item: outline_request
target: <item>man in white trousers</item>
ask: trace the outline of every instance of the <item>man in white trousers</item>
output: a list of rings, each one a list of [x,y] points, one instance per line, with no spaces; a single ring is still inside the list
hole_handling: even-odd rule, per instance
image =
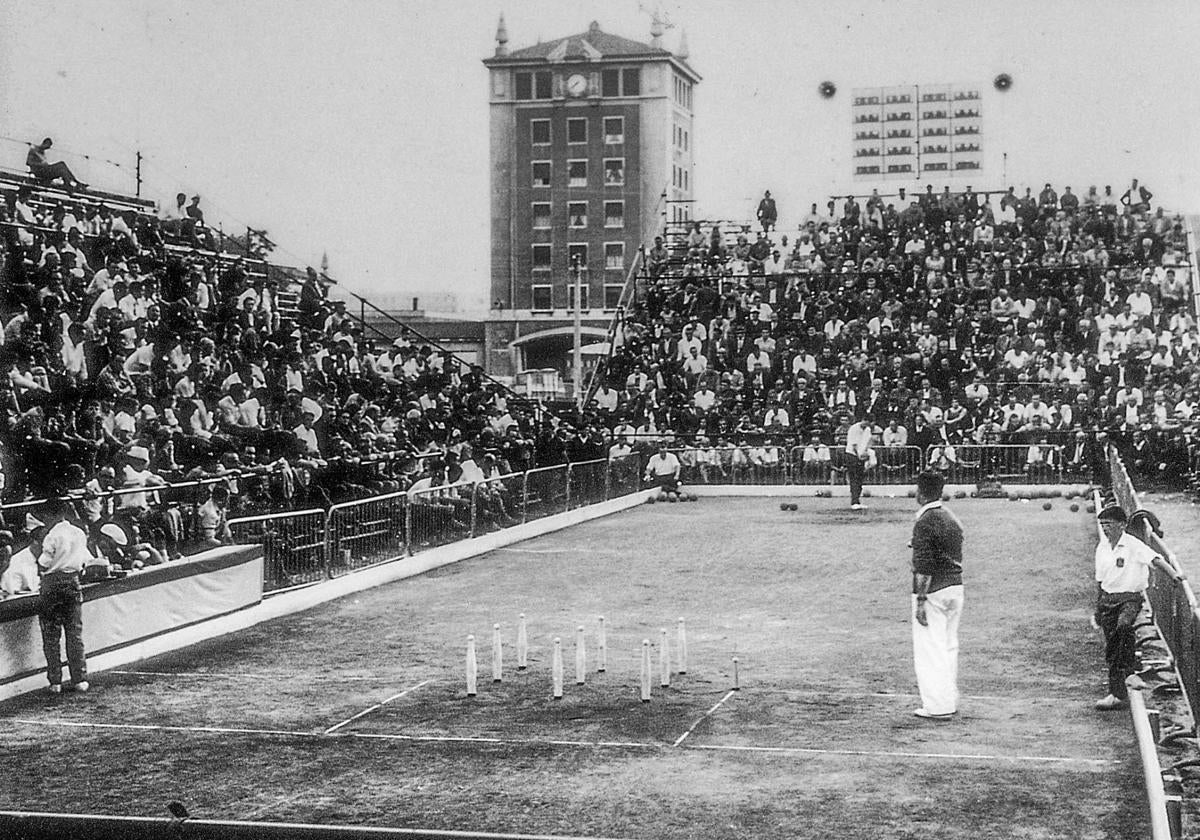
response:
[[[963,529],[957,517],[942,505],[943,476],[935,471],[925,471],[918,476],[916,496],[919,507],[914,524],[911,543],[913,577],[912,600],[914,664],[922,705],[913,712],[918,717],[934,720],[947,720],[957,713],[958,692],[957,685],[958,629],[963,606],[962,561]]]

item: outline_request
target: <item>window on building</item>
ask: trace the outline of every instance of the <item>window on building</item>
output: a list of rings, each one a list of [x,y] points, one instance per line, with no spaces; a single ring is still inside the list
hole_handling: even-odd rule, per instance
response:
[[[606,284],[603,289],[604,295],[604,309],[611,311],[617,309],[620,305],[622,293],[624,288],[623,284]]]
[[[624,270],[625,266],[624,253],[625,255],[625,246],[623,242],[609,242],[605,244],[605,266],[606,270]]]
[[[534,311],[540,311],[544,312],[553,310],[553,303],[552,286],[548,284],[536,284],[531,286],[531,309]]]
[[[552,246],[549,244],[532,244],[532,267],[536,269],[550,269],[552,266]]]
[[[535,187],[551,187],[552,166],[550,161],[532,161],[532,185]]]
[[[551,121],[548,119],[534,119],[530,120],[531,142],[536,145],[551,144]]]
[[[624,228],[624,201],[607,201],[604,203],[605,215],[605,228]]]
[[[570,202],[568,205],[568,228],[579,229],[586,228],[588,223],[587,217],[588,213],[588,202]]]
[[[589,292],[590,288],[586,276],[582,276],[581,281],[578,286],[580,293],[580,310],[589,310]],[[567,285],[568,308],[573,310],[575,306],[575,293],[577,286],[573,278]]]
[[[548,70],[538,72],[516,72],[515,77],[515,98],[518,100],[551,99],[551,74]]]
[[[604,160],[605,178],[605,186],[620,186],[624,184],[624,158],[609,158]]]
[[[623,96],[628,97],[640,95],[640,68],[626,68],[624,69],[604,69],[601,74],[601,92],[604,97],[616,97]]]
[[[688,169],[684,168],[680,171],[682,171],[683,181],[683,190],[690,190],[690,173]]]
[[[602,95],[605,97],[618,97],[621,95],[620,90],[620,70],[616,69],[606,69],[602,71],[601,78]]]
[[[532,73],[526,72],[519,72],[515,74],[515,98],[518,100],[529,100],[533,98],[533,88]]]
[[[572,118],[567,120],[568,143],[586,143],[588,138],[588,120],[585,118]]]
[[[640,95],[640,68],[627,68],[622,71],[622,96],[636,96]]]
[[[585,158],[578,160],[568,160],[567,164],[568,168],[568,187],[586,187],[588,179],[588,162]]]
[[[587,264],[588,247],[586,243],[576,243],[568,245],[568,267],[574,267],[577,256],[581,268],[586,270]]]
[[[683,136],[683,145],[684,151],[688,151],[690,143],[690,132],[684,129]]]
[[[623,117],[604,117],[603,126],[606,144],[622,144],[624,141],[623,131],[624,123]]]
[[[547,202],[538,202],[532,204],[532,227],[535,229],[547,229],[551,227],[551,203]]]

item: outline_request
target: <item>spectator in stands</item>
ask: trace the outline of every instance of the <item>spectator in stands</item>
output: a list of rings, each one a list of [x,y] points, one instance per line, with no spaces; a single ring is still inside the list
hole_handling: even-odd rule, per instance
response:
[[[53,145],[52,138],[47,137],[37,144],[31,144],[26,159],[26,164],[32,176],[42,184],[51,185],[55,181],[61,181],[62,185],[71,191],[86,189],[88,185],[78,180],[66,163],[61,161],[50,163],[45,155]]]
[[[756,216],[762,226],[763,233],[765,233],[775,229],[778,217],[778,213],[775,200],[771,197],[771,192],[767,190],[758,205],[756,212]]]

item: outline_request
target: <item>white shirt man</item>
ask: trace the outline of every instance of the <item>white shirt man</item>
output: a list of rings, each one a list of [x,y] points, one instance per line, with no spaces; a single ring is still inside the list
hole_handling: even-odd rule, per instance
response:
[[[666,449],[666,445],[660,445],[657,453],[648,460],[646,470],[646,480],[654,480],[663,485],[676,482],[679,476],[681,465],[677,457]]]
[[[601,410],[612,411],[616,409],[619,400],[618,393],[606,384],[596,392],[595,397],[598,406]]]
[[[777,405],[768,409],[765,413],[763,422],[764,428],[769,429],[778,423],[778,425],[787,428],[790,424],[790,417],[785,407],[781,405]]]
[[[765,370],[769,369],[771,365],[770,355],[760,349],[755,352],[750,353],[747,358],[746,371],[753,374],[760,366]]]
[[[802,351],[795,356],[792,362],[792,369],[793,375],[798,376],[804,373],[811,377],[816,375],[817,367],[817,362],[815,357],[806,351]]]
[[[64,519],[55,524],[48,532],[43,541],[42,552],[37,561],[44,573],[80,573],[93,557],[87,546],[87,534],[71,522]]]
[[[882,442],[884,447],[897,447],[907,445],[907,431],[905,427],[899,425],[896,421],[892,421],[882,432]]]
[[[0,577],[0,598],[22,593],[35,593],[39,591],[39,585],[40,581],[37,568],[37,558],[34,553],[34,543],[12,555],[8,567]],[[40,543],[37,548],[40,552]]]
[[[693,400],[694,405],[703,411],[707,411],[711,409],[716,401],[716,395],[708,386],[695,393]]]

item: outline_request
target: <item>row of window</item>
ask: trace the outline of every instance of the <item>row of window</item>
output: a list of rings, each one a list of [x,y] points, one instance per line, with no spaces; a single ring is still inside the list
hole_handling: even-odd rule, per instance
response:
[[[624,118],[620,116],[614,117],[603,117],[602,128],[605,144],[616,145],[624,143]],[[588,143],[589,133],[589,117],[567,118],[567,143],[572,144]],[[535,145],[548,145],[552,143],[551,119],[530,119],[531,142]]]
[[[602,97],[632,97],[641,95],[640,78],[640,68],[609,68],[601,71],[600,93]],[[553,98],[553,78],[551,70],[544,71],[519,71],[515,73],[515,98],[522,101],[539,100],[548,100]]]
[[[982,170],[982,164],[977,161],[956,161],[953,167],[954,170]],[[912,164],[893,164],[886,167],[887,174],[910,173],[914,172]],[[881,174],[883,168],[877,165],[864,166],[855,167],[855,175],[876,175]],[[921,169],[926,172],[948,171],[951,167],[945,162],[926,162]]]
[[[604,269],[609,270],[625,270],[625,242],[605,242],[604,247]],[[537,243],[532,245],[531,264],[534,270],[547,271],[553,269],[553,246],[548,243]],[[574,267],[577,257],[579,266],[586,270],[588,263],[588,243],[568,243],[566,268]]]
[[[589,201],[573,201],[567,203],[568,229],[587,229],[589,222]],[[624,229],[624,201],[604,201],[604,227],[610,229]],[[552,202],[533,202],[532,206],[532,229],[550,229],[552,225]]]
[[[674,102],[687,110],[691,111],[693,106],[693,84],[677,75],[674,78]]]
[[[878,146],[860,148],[855,151],[855,157],[878,157],[883,153]],[[976,143],[962,143],[953,145],[953,151],[957,153],[970,152],[978,152],[982,148]],[[950,147],[944,144],[934,144],[921,147],[922,152],[927,154],[946,153],[950,151]],[[911,146],[893,147],[887,149],[887,155],[902,155],[911,153]]]
[[[531,307],[533,311],[548,312],[554,309],[555,288],[550,284],[533,284],[531,288]],[[620,305],[621,296],[624,286],[622,282],[603,285],[603,309],[614,310]],[[560,301],[565,297],[565,309],[573,309],[575,304],[575,283],[567,283],[565,295],[559,289]],[[580,310],[590,310],[590,286],[585,282],[580,285]]]
[[[584,188],[588,186],[589,170],[589,161],[585,159],[570,159],[566,161],[567,171],[567,186],[571,188]],[[624,186],[624,158],[603,158],[604,186]],[[532,186],[536,188],[548,188],[552,186],[553,172],[553,161],[539,160],[531,162]]]
[[[677,165],[673,165],[673,187],[686,191],[690,189],[690,173],[688,169]]]
[[[690,135],[689,131],[678,125],[673,125],[673,138],[675,147],[684,151],[688,151],[690,143]]]

